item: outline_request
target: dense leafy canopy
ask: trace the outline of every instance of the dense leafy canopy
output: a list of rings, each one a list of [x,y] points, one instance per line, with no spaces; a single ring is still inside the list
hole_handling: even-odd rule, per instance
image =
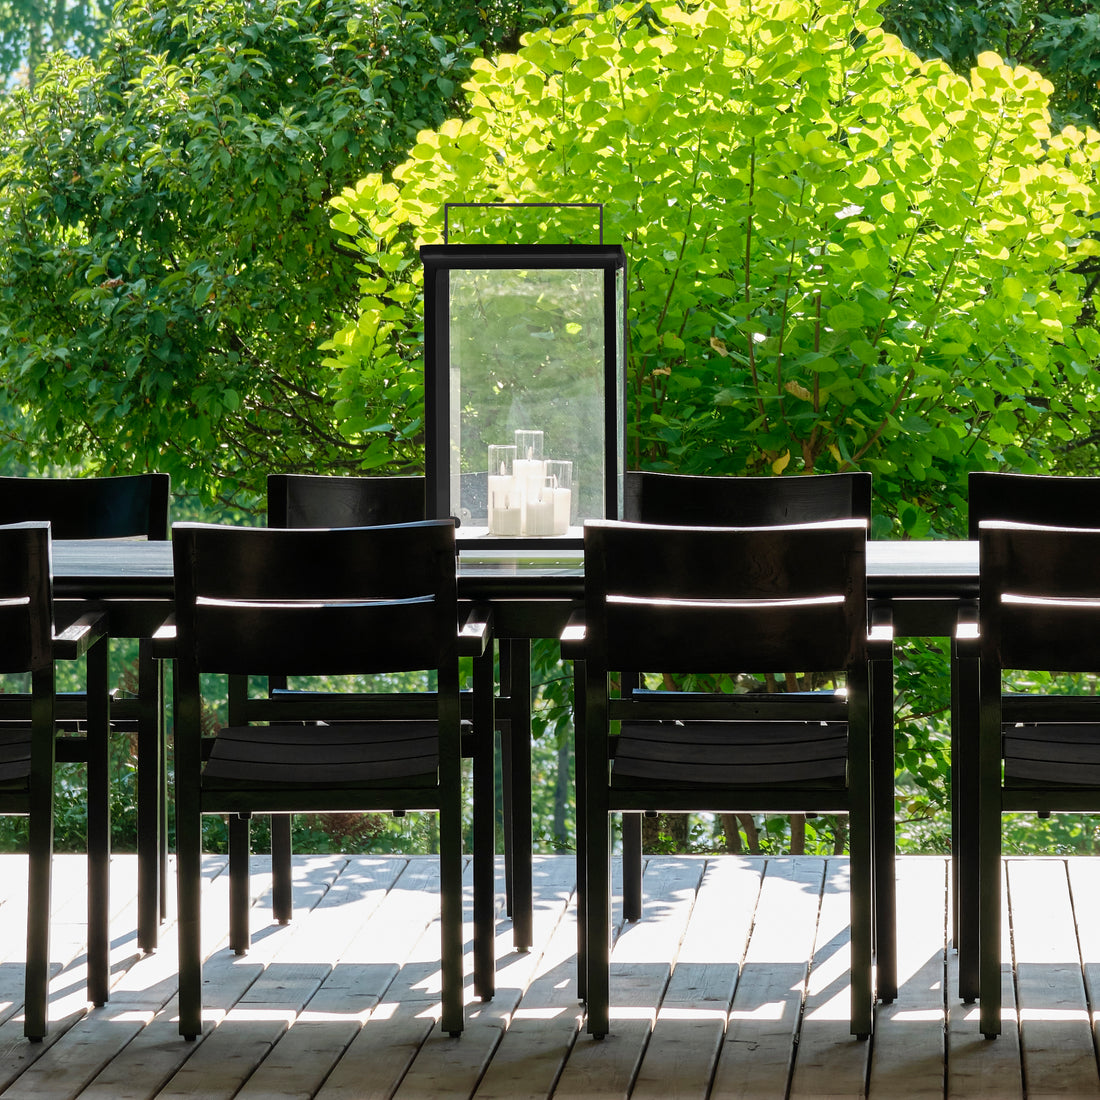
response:
[[[177,485],[230,495],[271,462],[281,469],[355,469],[385,444],[365,436],[350,442],[333,429],[317,343],[348,318],[356,296],[355,260],[341,251],[329,229],[326,201],[359,175],[400,158],[421,128],[442,122],[460,58],[413,3],[312,2],[307,0],[136,0],[125,5],[98,61],[54,55],[33,92],[16,92],[0,108],[0,364],[5,380],[7,457],[107,469],[154,467],[170,471]]]
[[[0,90],[12,83],[33,83],[36,69],[50,51],[63,50],[75,54],[94,53],[107,32],[111,4],[90,0],[0,0]]]
[[[1056,119],[1094,125],[1100,124],[1100,11],[1092,0],[886,0],[882,7],[884,26],[898,34],[905,43],[923,56],[939,56],[956,71],[967,71],[983,52],[992,51],[1013,62],[1040,70],[1053,84],[1052,109]]]
[[[605,201],[608,240],[624,242],[631,263],[630,457],[635,464],[726,473],[868,468],[901,528],[917,535],[955,526],[965,471],[976,467],[1051,468],[1068,464],[1100,404],[1093,368],[1100,342],[1084,300],[1100,246],[1091,234],[1099,189],[1100,135],[1076,129],[1050,131],[1047,84],[1037,74],[983,54],[967,80],[937,61],[922,62],[877,26],[875,8],[846,0],[774,0],[767,4],[714,0],[701,4],[579,9],[571,26],[531,33],[518,53],[478,62],[467,86],[469,115],[424,132],[391,181],[371,175],[336,199],[334,224],[363,256],[359,319],[334,338],[332,363],[342,370],[340,416],[353,438],[393,413],[386,393],[398,379],[420,379],[417,240],[439,241],[445,201]],[[573,232],[540,209],[534,223],[470,225],[466,235],[559,237]],[[394,435],[420,411],[405,401],[391,421]]]

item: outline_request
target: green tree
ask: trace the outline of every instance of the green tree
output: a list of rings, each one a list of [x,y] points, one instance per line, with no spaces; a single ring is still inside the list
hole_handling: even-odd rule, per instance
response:
[[[1091,0],[886,0],[882,8],[885,28],[899,35],[906,45],[925,57],[940,57],[958,72],[968,72],[982,52],[992,51],[1017,64],[1027,65],[1043,73],[1053,83],[1052,110],[1057,118],[1095,126],[1100,122],[1100,11]]]
[[[1049,87],[1036,73],[985,53],[966,79],[939,61],[922,62],[877,26],[875,7],[848,0],[774,0],[764,5],[717,0],[702,4],[578,9],[570,26],[531,33],[517,54],[477,61],[467,88],[467,116],[423,133],[391,179],[370,175],[335,199],[335,225],[359,253],[363,274],[359,316],[330,343],[346,426],[353,434],[386,417],[389,388],[420,385],[419,269],[413,241],[439,241],[445,200],[606,201],[607,238],[624,242],[630,261],[629,429],[633,464],[687,471],[788,473],[860,467],[874,471],[883,512],[878,533],[959,533],[967,470],[986,467],[1051,470],[1094,460],[1090,425],[1100,403],[1093,370],[1100,348],[1089,297],[1099,246],[1091,234],[1098,198],[1096,131],[1050,129]],[[566,232],[552,214],[541,211],[531,231],[545,241]],[[513,229],[489,220],[469,230],[500,239]]]
[[[440,241],[444,201],[605,202],[605,238],[624,243],[630,262],[629,433],[631,464],[686,472],[794,474],[861,467],[876,474],[876,534],[922,537],[963,533],[966,473],[971,469],[1096,470],[1092,427],[1100,402],[1095,371],[1100,345],[1095,323],[1100,133],[1050,126],[1050,86],[1034,72],[983,53],[965,78],[939,60],[922,61],[879,27],[875,7],[852,0],[711,0],[703,3],[579,8],[571,25],[530,33],[516,54],[475,62],[464,115],[424,133],[391,177],[369,176],[334,200],[334,224],[362,259],[360,315],[330,342],[348,432],[385,420],[393,380],[421,381],[422,340],[416,243]],[[919,821],[943,806],[947,788],[944,713],[949,695],[944,653],[924,644],[902,658],[899,743],[905,809]],[[534,206],[525,218],[466,224],[462,240],[577,239],[566,219]]]
[[[72,3],[67,0],[0,0],[0,90],[14,82],[33,85],[37,68],[51,50],[63,50],[73,54],[94,54],[105,36],[109,22],[110,4],[93,1]]]
[[[0,365],[5,380],[4,445],[0,460],[84,465],[105,470],[153,466],[170,471],[177,485],[230,498],[257,468],[332,470],[416,463],[415,428],[341,436],[330,413],[330,370],[322,366],[315,345],[352,316],[357,294],[357,258],[339,246],[329,228],[326,201],[363,173],[399,160],[420,129],[440,123],[469,59],[408,0],[376,4],[306,0],[135,0],[122,5],[99,60],[52,55],[33,91],[18,91],[0,105]],[[397,379],[388,394],[399,411],[406,386]]]

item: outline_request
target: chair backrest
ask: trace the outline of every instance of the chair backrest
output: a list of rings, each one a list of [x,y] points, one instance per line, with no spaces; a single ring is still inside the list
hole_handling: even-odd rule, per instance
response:
[[[352,527],[415,522],[426,518],[425,483],[424,476],[383,476],[375,477],[279,474],[269,474],[267,481],[267,523],[272,528]]]
[[[671,527],[606,521],[584,525],[586,649],[608,667],[670,672],[714,672],[835,671],[853,667],[867,652],[867,616],[865,564],[867,521],[860,518],[811,524],[747,528]]]
[[[167,539],[170,490],[170,476],[162,472],[112,477],[74,478],[44,478],[0,477],[0,523],[15,523],[33,520],[49,521],[54,539],[139,538],[162,541]]]
[[[0,672],[27,672],[48,667],[52,658],[52,595],[50,549],[50,525],[45,522],[24,522],[0,527]]]
[[[1054,526],[1073,526],[1100,522],[1100,477],[1087,477],[1052,475],[1034,475],[994,472],[970,472],[968,479],[968,530],[970,540],[979,539],[979,524],[985,520],[1005,520],[1031,524]]]
[[[718,526],[770,526],[851,518],[871,519],[872,474],[864,472],[802,476],[717,476],[628,471],[624,481],[624,519],[634,522]]]
[[[982,655],[991,667],[1066,672],[1100,672],[1100,529],[1056,527],[985,519],[979,524],[980,568],[979,599]]]
[[[456,660],[457,604],[454,523],[450,519],[400,525],[322,530],[256,528],[180,523],[172,528],[179,658],[193,672],[331,675],[433,669]]]

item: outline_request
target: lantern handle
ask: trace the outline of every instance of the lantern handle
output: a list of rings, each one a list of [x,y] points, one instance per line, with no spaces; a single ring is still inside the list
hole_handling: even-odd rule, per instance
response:
[[[604,227],[603,204],[592,202],[449,202],[444,204],[444,229],[443,236],[445,245],[449,243],[449,213],[452,208],[508,208],[521,207],[544,208],[594,208],[599,210],[599,244],[604,245]]]

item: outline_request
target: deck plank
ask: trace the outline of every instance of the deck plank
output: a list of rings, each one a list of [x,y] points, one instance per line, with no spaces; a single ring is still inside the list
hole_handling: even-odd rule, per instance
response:
[[[896,877],[897,899],[898,998],[891,1004],[877,1006],[869,1088],[871,1094],[912,1098],[943,1097],[944,1087],[946,1008],[945,1000],[946,932],[949,862],[943,857],[920,857],[899,862]]]
[[[1001,948],[1002,1034],[994,1040],[987,1040],[980,1031],[980,1009],[977,1003],[965,1004],[958,998],[958,956],[953,950],[948,958],[948,1010],[947,1097],[960,1100],[982,1097],[991,1100],[1021,1100],[1024,1095],[1014,972],[1012,961],[1012,939],[1007,877],[1002,874],[1002,943]]]
[[[706,864],[701,860],[679,857],[648,861],[643,878],[643,916],[639,921],[622,924],[611,953],[610,1013],[611,1027],[607,1037],[598,1041],[585,1034],[578,1037],[555,1090],[555,1100],[594,1100],[599,1097],[628,1097],[641,1064],[664,992],[695,902],[695,896]]]
[[[751,931],[765,865],[761,859],[736,858],[707,864],[694,908],[632,1093],[633,1100],[706,1100],[724,1037],[726,1024]]]
[[[1056,1096],[1100,1097],[1100,1084],[1070,894],[1066,862],[1062,859],[1008,859],[1007,865],[1026,1095],[1032,1100]]]
[[[819,858],[787,858],[768,859],[755,915],[755,922],[738,983],[713,1086],[714,1100],[786,1096],[800,1021],[806,981],[816,931],[826,863]]]
[[[830,859],[827,866],[811,969],[807,982],[807,993],[789,1097],[810,1100],[843,1100],[865,1096],[871,1048],[871,1042],[857,1040],[850,1032],[850,908],[848,863],[846,859]]]

